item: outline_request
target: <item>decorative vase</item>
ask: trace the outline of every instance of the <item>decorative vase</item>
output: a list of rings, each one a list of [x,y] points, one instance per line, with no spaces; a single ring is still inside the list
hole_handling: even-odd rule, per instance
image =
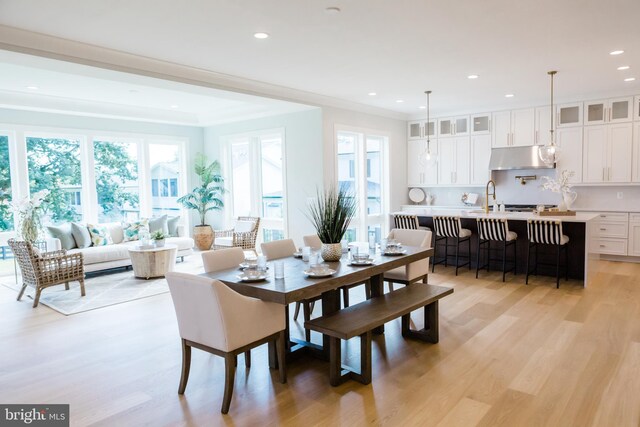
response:
[[[340,260],[342,255],[342,247],[341,243],[323,243],[321,247],[321,256],[324,261],[329,262],[336,262]]]
[[[569,191],[567,192],[563,192],[562,195],[562,199],[564,203],[566,209],[564,210],[570,210],[572,205],[575,201],[577,197],[577,193],[573,191]]]
[[[158,247],[164,247],[165,245],[165,240],[164,238],[162,239],[156,239],[155,242],[155,246]]]
[[[193,237],[197,248],[202,251],[206,250],[210,250],[212,245],[214,241],[215,236],[212,227],[209,225],[196,225],[193,230]]]

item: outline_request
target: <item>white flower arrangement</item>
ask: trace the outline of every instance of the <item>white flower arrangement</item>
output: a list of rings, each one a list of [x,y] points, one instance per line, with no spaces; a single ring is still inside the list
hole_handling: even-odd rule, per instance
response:
[[[18,214],[19,224],[17,228],[18,233],[21,238],[31,243],[35,243],[39,237],[41,226],[41,214],[44,210],[44,202],[49,194],[49,190],[42,190],[35,193],[31,198],[25,197],[18,201],[12,202],[12,208]]]
[[[543,176],[541,177],[545,182],[541,185],[542,189],[551,191],[557,193],[563,194],[572,192],[571,188],[574,186],[569,182],[571,177],[575,176],[575,171],[564,170],[560,173],[560,177],[557,179],[552,178],[548,176]]]

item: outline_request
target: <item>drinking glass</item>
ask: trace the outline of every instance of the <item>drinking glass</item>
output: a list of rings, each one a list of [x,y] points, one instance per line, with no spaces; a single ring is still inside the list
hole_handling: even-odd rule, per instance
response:
[[[275,261],[274,264],[274,275],[275,279],[283,279],[284,277],[284,262],[282,261]]]
[[[304,262],[308,262],[309,261],[309,257],[311,253],[311,247],[307,246],[306,246],[302,248],[302,259]]]
[[[312,251],[310,255],[309,256],[309,263],[311,268],[312,268],[318,265],[318,259],[319,255],[317,251]]]

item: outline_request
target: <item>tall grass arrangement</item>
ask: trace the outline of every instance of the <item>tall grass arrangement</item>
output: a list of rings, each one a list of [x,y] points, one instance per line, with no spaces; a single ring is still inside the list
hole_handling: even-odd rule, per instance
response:
[[[324,244],[331,244],[340,243],[349,226],[352,219],[356,213],[357,205],[355,197],[343,186],[337,189],[333,186],[323,192],[317,189],[317,197],[309,206],[309,212],[307,216],[315,227],[318,236]]]

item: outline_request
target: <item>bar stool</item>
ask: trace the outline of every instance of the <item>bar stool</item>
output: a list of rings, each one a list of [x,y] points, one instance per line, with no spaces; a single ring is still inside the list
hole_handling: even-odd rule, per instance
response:
[[[445,266],[448,266],[448,247],[455,246],[455,262],[456,266],[455,275],[457,276],[459,267],[467,265],[470,270],[470,238],[472,234],[471,230],[465,229],[461,227],[460,217],[446,216],[434,216],[433,220],[435,232],[434,246],[434,259],[432,265],[432,273],[435,269],[435,265],[444,263]],[[438,242],[444,239],[445,253],[444,258],[437,262],[437,250]],[[468,242],[468,251],[466,256],[459,255],[460,244],[465,242]],[[459,264],[459,257],[467,258],[467,263]],[[449,238],[456,239],[455,245],[449,245]]]
[[[413,230],[417,229],[426,230],[430,231],[429,227],[419,226],[419,220],[417,215],[407,214],[393,214],[394,222],[394,229],[413,229]]]
[[[516,274],[517,255],[517,233],[508,230],[508,223],[506,219],[488,218],[477,218],[478,240],[476,271],[476,278],[478,278],[478,273],[480,269],[486,267],[488,272],[490,269],[490,263],[493,259],[491,257],[491,242],[502,242],[502,281],[505,282],[505,277],[507,272],[512,271]],[[506,270],[507,250],[507,246],[513,246],[513,268]],[[481,249],[486,244],[486,264],[480,265]]]
[[[565,280],[568,280],[568,248],[569,236],[563,235],[562,222],[557,220],[552,220],[530,219],[527,223],[528,241],[529,239],[527,259],[526,278],[525,283],[528,284],[528,280],[530,273],[530,262],[531,248],[535,248],[535,261],[534,274],[537,274],[537,268],[540,263],[538,261],[538,245],[553,245],[557,247],[556,273],[556,288],[559,288],[560,266],[561,251],[565,250]]]

